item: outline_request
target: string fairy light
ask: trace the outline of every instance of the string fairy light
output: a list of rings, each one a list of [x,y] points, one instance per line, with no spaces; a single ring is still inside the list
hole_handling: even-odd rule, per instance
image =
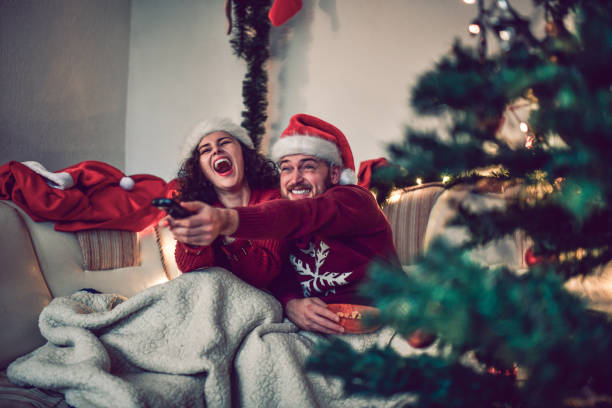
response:
[[[473,36],[478,36],[479,41],[478,48],[478,52],[481,59],[486,58],[487,48],[487,31],[495,33],[502,50],[507,51],[511,48],[513,42],[519,39],[527,44],[536,45],[540,41],[529,31],[529,20],[518,13],[511,5],[509,0],[462,0],[463,3],[470,5],[477,4],[478,8],[478,15],[468,26],[468,32]]]
[[[475,23],[471,23],[468,27],[468,31],[473,35],[477,35],[480,33],[481,29],[479,24],[474,22]]]
[[[530,107],[532,104],[532,102],[525,102],[523,103],[516,103],[508,106],[507,109],[515,120],[518,122],[519,129],[525,136],[525,148],[530,149],[533,147],[535,140],[535,136],[528,123],[521,119],[518,115],[516,111],[523,108]]]

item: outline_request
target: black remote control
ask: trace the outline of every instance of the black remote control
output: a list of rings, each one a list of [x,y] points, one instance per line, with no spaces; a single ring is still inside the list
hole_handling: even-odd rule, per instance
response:
[[[167,214],[176,219],[185,218],[193,214],[193,213],[184,208],[177,202],[169,198],[154,198],[152,201],[152,205],[160,209],[165,211]]]

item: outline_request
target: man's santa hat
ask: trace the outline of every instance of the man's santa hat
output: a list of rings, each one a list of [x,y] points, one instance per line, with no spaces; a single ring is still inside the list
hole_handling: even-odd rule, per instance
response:
[[[327,162],[331,165],[339,165],[342,169],[339,184],[345,185],[350,184],[355,184],[357,180],[355,173],[354,159],[349,145],[343,133],[336,127],[316,117],[305,114],[296,114],[291,118],[288,126],[271,149],[271,159],[278,163],[284,156],[297,154],[312,155]]]
[[[199,144],[204,136],[220,131],[226,132],[238,140],[251,149],[254,149],[253,141],[249,136],[247,131],[242,127],[234,123],[231,119],[225,118],[214,118],[198,122],[193,128],[185,140],[182,147],[181,155],[184,159],[190,157],[192,152]]]

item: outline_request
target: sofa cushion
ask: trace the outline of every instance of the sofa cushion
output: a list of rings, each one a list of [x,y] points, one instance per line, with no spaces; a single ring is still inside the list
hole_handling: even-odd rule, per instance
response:
[[[130,231],[94,229],[75,232],[79,243],[83,257],[84,263],[85,270],[103,270],[140,265],[140,248],[137,233]]]

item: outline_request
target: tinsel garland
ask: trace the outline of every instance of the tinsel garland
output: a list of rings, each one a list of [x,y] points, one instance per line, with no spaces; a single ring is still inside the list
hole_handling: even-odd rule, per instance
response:
[[[244,60],[248,66],[242,85],[242,93],[244,108],[241,114],[242,118],[241,125],[247,130],[256,148],[260,146],[262,138],[265,132],[265,123],[267,119],[267,85],[268,77],[265,67],[266,62],[269,58],[269,33],[271,24],[268,17],[271,0],[232,0],[233,12],[232,37],[230,41],[235,55]]]

